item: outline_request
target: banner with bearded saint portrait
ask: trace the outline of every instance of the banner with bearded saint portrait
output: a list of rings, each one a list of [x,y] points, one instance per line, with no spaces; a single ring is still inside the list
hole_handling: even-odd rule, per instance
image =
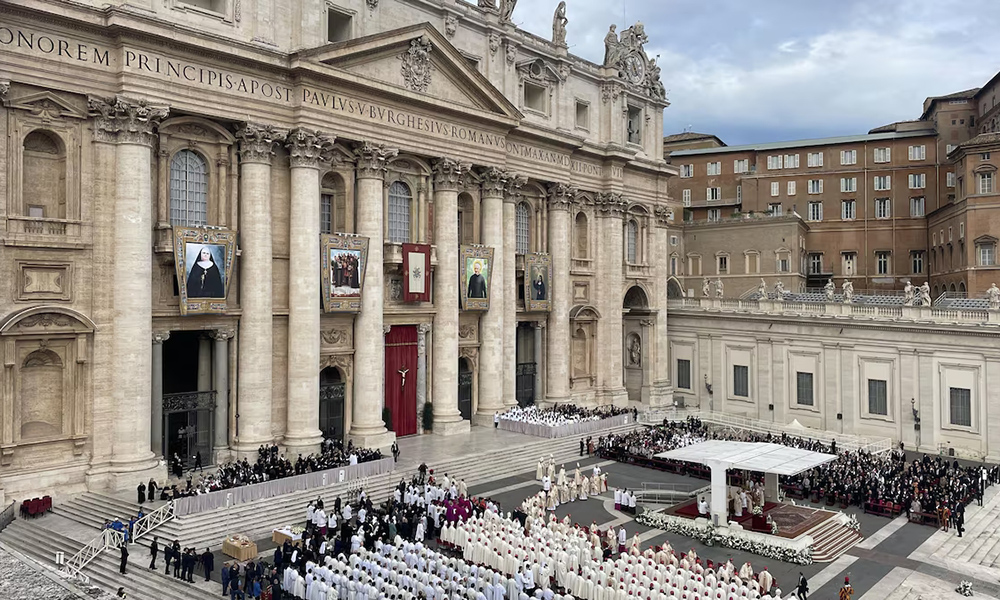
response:
[[[204,227],[190,227],[174,226],[173,231],[175,267],[181,315],[210,314],[225,313],[227,309],[227,294],[235,259],[236,233],[230,230]]]
[[[551,291],[550,284],[552,277],[552,267],[551,256],[546,253],[532,253],[524,255],[524,262],[525,276],[524,280],[525,304],[525,310],[529,312],[547,312],[551,310]]]
[[[485,311],[489,310],[489,301],[490,295],[494,248],[477,245],[463,246],[460,249],[460,297],[463,310],[474,310]]]
[[[323,303],[323,312],[360,312],[362,307],[362,295],[368,256],[369,238],[345,233],[321,234],[321,268]]]

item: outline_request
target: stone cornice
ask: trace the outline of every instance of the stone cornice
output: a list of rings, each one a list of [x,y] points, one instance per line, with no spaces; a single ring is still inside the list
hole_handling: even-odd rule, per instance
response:
[[[457,191],[462,184],[464,176],[469,169],[471,165],[448,158],[443,158],[435,161],[433,165],[434,179],[434,185],[436,190]]]
[[[241,125],[237,131],[236,136],[239,141],[239,154],[241,163],[256,163],[270,165],[274,154],[274,147],[284,139],[287,133],[270,125],[250,123],[248,122]]]
[[[318,169],[321,163],[327,163],[332,159],[334,138],[317,131],[303,128],[296,128],[288,133],[285,144],[289,152],[291,168],[314,168]]]
[[[481,172],[481,179],[482,193],[483,197],[498,198],[504,197],[508,182],[508,174],[501,170],[493,167],[489,167]]]
[[[394,148],[389,148],[382,144],[376,144],[366,141],[355,145],[354,154],[357,159],[356,171],[358,179],[373,179],[384,180],[388,160],[398,155],[398,150]]]
[[[122,96],[111,98],[88,97],[88,104],[94,123],[94,136],[99,141],[113,143],[146,145],[150,147],[154,146],[156,126],[169,114],[169,107],[150,105],[147,101],[130,99]]]

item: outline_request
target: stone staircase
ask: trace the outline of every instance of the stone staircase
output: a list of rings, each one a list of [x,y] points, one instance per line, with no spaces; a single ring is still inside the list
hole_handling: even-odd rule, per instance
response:
[[[945,539],[933,553],[934,558],[944,561],[959,561],[963,563],[989,567],[996,566],[1000,560],[1000,494],[998,494],[982,508],[972,505],[966,508],[966,530],[963,538],[959,538],[953,529],[948,533],[939,530],[934,535]]]
[[[860,542],[864,537],[858,532],[848,527],[835,518],[830,518],[807,532],[813,539],[813,546],[812,557],[814,562],[825,563],[834,561]]]

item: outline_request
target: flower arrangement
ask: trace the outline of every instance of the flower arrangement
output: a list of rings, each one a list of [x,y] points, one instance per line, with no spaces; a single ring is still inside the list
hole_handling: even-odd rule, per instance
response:
[[[962,580],[958,586],[955,591],[963,596],[968,597],[973,596],[972,582],[966,580]]]
[[[856,532],[860,532],[860,523],[854,514],[849,516],[849,520],[846,526],[851,530]]]
[[[240,534],[234,534],[229,537],[229,543],[233,544],[233,545],[246,548],[254,544],[247,536]]]
[[[293,526],[289,528],[292,534],[297,535],[299,535],[305,532],[305,527],[299,526]]]
[[[760,505],[755,505],[752,509],[751,514],[755,516],[759,516],[763,515],[763,507]]]

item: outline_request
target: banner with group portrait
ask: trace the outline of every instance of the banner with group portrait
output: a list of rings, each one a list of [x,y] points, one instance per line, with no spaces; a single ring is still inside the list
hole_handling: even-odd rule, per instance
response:
[[[524,255],[524,262],[525,276],[524,281],[525,291],[525,310],[529,312],[547,312],[551,310],[551,291],[550,284],[552,277],[552,267],[551,256],[546,253],[533,253]]]
[[[227,309],[227,294],[235,260],[237,234],[231,230],[221,229],[175,226],[173,230],[175,269],[179,291],[181,315],[225,313]]]
[[[346,233],[321,234],[321,263],[323,306],[324,312],[360,312],[363,289],[368,256],[369,238]]]
[[[460,296],[463,310],[474,310],[485,311],[489,310],[489,301],[490,295],[494,248],[477,245],[463,246],[460,249]]]

